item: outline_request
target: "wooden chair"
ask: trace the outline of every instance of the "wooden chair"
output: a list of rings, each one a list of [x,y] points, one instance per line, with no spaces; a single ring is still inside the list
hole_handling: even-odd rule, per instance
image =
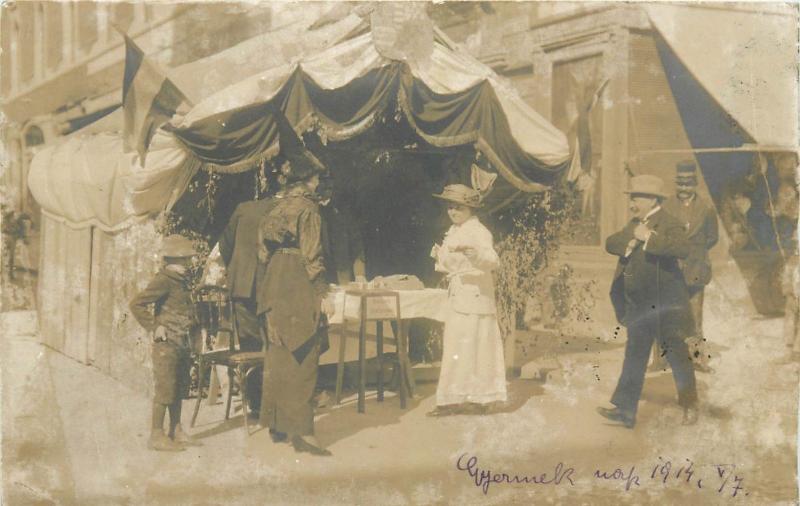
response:
[[[201,331],[201,344],[198,359],[198,395],[193,412],[190,426],[194,427],[202,399],[203,382],[207,370],[216,365],[226,366],[228,373],[228,391],[226,403],[225,420],[229,419],[232,399],[234,392],[234,385],[238,385],[240,394],[245,430],[250,434],[248,417],[249,401],[247,397],[247,380],[253,372],[264,365],[265,352],[244,352],[240,350],[238,327],[235,313],[226,289],[213,286],[208,286],[200,288],[196,302],[196,309]],[[228,334],[228,347],[214,350],[211,336],[219,337],[220,334]]]

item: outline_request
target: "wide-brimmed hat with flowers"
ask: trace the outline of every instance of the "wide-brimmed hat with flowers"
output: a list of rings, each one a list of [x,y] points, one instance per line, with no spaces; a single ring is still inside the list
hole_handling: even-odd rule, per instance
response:
[[[453,184],[445,186],[445,187],[441,194],[433,194],[434,197],[444,200],[475,208],[478,208],[482,206],[482,201],[480,193],[474,189],[462,184]]]

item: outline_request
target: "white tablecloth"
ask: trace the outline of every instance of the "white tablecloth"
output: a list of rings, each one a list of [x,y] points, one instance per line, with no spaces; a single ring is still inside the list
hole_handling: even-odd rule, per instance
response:
[[[395,290],[399,294],[400,310],[401,319],[425,318],[440,321],[444,321],[446,315],[447,291],[443,289],[426,289],[419,290]],[[331,292],[328,296],[333,303],[335,310],[333,315],[328,315],[330,324],[342,323],[345,309],[348,320],[358,320],[360,316],[360,306],[361,298],[356,295],[348,295],[345,306],[345,290],[337,290]],[[395,309],[395,302],[393,297],[383,297],[368,299],[368,318],[380,317],[390,319],[394,317]]]

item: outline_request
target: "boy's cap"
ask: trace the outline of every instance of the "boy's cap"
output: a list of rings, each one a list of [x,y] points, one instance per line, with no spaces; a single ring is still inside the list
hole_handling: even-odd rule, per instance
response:
[[[177,234],[173,234],[168,236],[163,240],[161,257],[168,257],[178,258],[182,257],[190,257],[196,255],[197,251],[192,241],[184,236]]]

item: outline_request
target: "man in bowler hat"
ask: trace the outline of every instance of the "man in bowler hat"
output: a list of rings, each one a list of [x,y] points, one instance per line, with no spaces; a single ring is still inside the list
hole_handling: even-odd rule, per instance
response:
[[[706,349],[703,328],[703,307],[705,286],[712,280],[712,269],[708,251],[718,243],[718,218],[713,206],[697,194],[697,169],[693,160],[679,162],[676,167],[676,194],[665,201],[663,209],[680,221],[685,227],[690,247],[689,254],[686,258],[679,261],[688,289],[690,306],[695,327],[693,334],[686,340],[697,372],[711,372],[708,362],[710,357]]]
[[[622,371],[615,391],[611,399],[614,409],[598,408],[599,414],[628,428],[634,427],[650,351],[655,340],[660,344],[672,369],[678,393],[678,402],[684,408],[683,424],[690,425],[697,421],[697,396],[694,370],[685,339],[694,330],[686,285],[677,260],[688,257],[690,247],[684,225],[661,208],[661,203],[666,197],[661,179],[651,174],[631,177],[631,187],[628,191],[633,219],[620,231],[606,238],[607,252],[620,257],[611,290],[611,298],[618,320],[627,327],[628,334]]]

